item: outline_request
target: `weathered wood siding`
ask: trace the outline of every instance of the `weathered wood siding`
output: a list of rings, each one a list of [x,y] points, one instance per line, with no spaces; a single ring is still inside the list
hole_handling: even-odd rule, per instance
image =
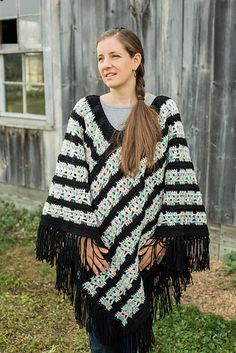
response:
[[[45,190],[44,165],[43,161],[42,138],[42,131],[30,130],[7,127],[0,127],[0,181],[15,185],[24,186]]]
[[[65,128],[72,105],[81,97],[87,94],[101,94],[106,90],[99,80],[96,62],[96,38],[102,31],[111,27],[123,26],[134,30],[140,37],[144,44],[146,67],[146,85],[148,90],[156,94],[168,95],[177,101],[181,113],[187,139],[210,222],[231,225],[236,225],[236,192],[235,188],[236,174],[236,72],[236,31],[236,0],[230,0],[104,0],[61,0],[60,4],[62,75],[62,87],[64,126]]]

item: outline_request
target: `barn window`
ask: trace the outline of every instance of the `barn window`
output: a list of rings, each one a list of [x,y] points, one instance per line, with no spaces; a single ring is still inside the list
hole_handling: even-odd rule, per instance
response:
[[[5,106],[6,112],[14,112],[45,115],[44,87],[43,66],[43,62],[42,53],[31,53],[19,54],[16,53],[12,54],[4,54],[4,66],[5,78],[4,82],[5,90]]]
[[[43,127],[44,121],[47,126],[51,124],[52,112],[51,101],[47,97],[51,97],[51,66],[50,55],[48,51],[49,39],[42,31],[42,21],[46,21],[50,27],[50,7],[47,2],[40,0],[17,0],[5,1],[0,1],[0,124],[15,126],[34,126]],[[44,72],[48,73],[44,77]]]

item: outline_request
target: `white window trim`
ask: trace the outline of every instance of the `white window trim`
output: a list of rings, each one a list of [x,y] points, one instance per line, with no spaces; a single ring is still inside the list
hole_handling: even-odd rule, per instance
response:
[[[52,55],[52,32],[50,29],[52,25],[52,13],[50,3],[50,1],[41,1],[41,22],[49,24],[46,26],[42,26],[42,48],[27,48],[27,50],[23,48],[19,49],[19,44],[10,44],[0,45],[0,126],[6,126],[23,128],[27,128],[49,130],[53,129],[54,125],[54,115],[53,92],[53,69],[52,64],[53,60]],[[45,104],[45,115],[6,112],[2,109],[5,105],[5,88],[3,82],[4,67],[3,64],[3,54],[14,53],[26,53],[28,52],[42,52],[43,58],[44,82]]]

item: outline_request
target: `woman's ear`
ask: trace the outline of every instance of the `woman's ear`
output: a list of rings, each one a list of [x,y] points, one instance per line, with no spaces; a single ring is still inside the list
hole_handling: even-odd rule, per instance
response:
[[[142,57],[140,53],[136,53],[133,58],[133,70],[136,70],[139,66],[141,62],[142,58]]]

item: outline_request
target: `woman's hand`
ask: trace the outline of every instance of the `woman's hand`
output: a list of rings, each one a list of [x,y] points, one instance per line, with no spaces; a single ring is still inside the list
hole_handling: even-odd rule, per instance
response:
[[[105,259],[104,260],[103,253],[108,253],[108,249],[104,247],[99,247],[95,242],[93,239],[85,237],[79,237],[78,239],[78,243],[80,255],[81,263],[88,271],[90,267],[94,273],[95,275],[99,274],[99,272],[103,272],[105,269],[109,267],[109,265]]]
[[[146,267],[148,271],[152,266],[153,266],[154,262],[160,263],[165,254],[166,250],[163,244],[160,242],[157,243],[154,239],[149,239],[144,246],[140,249],[138,254],[142,257],[140,262],[139,267],[141,271],[145,269]]]

